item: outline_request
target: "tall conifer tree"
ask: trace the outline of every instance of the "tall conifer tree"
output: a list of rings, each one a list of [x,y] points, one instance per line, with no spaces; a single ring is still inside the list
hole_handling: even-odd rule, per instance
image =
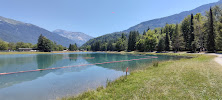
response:
[[[208,18],[208,23],[207,30],[208,34],[207,37],[207,47],[208,51],[214,52],[215,50],[215,34],[216,36],[215,31],[214,26],[215,28],[214,23],[214,21],[212,9],[210,7],[210,10]]]
[[[165,51],[169,51],[170,49],[170,43],[169,32],[169,28],[168,24],[166,24],[165,29],[166,34],[165,39]]]
[[[190,25],[190,35],[189,33],[190,37],[189,40],[189,44],[191,48],[189,49],[193,52],[197,51],[196,50],[196,46],[194,42],[195,37],[194,36],[194,25],[193,18],[194,20],[193,14],[191,14]]]

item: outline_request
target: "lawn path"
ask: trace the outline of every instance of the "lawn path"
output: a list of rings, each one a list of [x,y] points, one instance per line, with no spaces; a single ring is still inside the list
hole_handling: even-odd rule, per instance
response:
[[[214,58],[214,61],[221,65],[222,67],[222,54],[214,53],[195,53],[198,54],[202,54],[213,55],[218,56]]]
[[[214,60],[222,66],[222,54],[216,54],[217,56]]]

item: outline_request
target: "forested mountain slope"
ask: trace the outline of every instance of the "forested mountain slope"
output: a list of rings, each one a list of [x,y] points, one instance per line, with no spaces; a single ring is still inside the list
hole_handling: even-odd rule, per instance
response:
[[[189,11],[185,11],[178,14],[172,15],[167,17],[155,19],[148,21],[143,22],[128,29],[121,32],[116,32],[109,34],[104,35],[90,40],[83,45],[83,46],[90,45],[91,45],[96,42],[99,41],[104,42],[102,41],[111,40],[117,40],[119,37],[120,39],[121,33],[125,33],[127,34],[131,31],[139,31],[140,34],[142,34],[144,30],[147,30],[149,26],[150,29],[152,29],[165,26],[167,24],[165,23],[172,24],[180,23],[184,18],[192,13],[194,14],[198,13],[202,13],[200,14],[205,15],[205,12],[209,10],[211,6],[212,7],[216,5],[220,6],[221,8],[222,4],[222,0],[219,1],[214,3],[206,4]]]

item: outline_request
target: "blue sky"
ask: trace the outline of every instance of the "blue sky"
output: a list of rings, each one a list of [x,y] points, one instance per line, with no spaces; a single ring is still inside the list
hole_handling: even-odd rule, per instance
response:
[[[207,3],[217,2],[219,0],[0,0],[1,4],[0,9],[0,16],[1,16],[36,25],[46,29],[50,31],[57,29],[61,29],[69,31],[79,32],[83,32],[94,37],[100,36],[105,34],[124,30],[141,22],[153,19],[167,16],[185,11],[190,10]]]

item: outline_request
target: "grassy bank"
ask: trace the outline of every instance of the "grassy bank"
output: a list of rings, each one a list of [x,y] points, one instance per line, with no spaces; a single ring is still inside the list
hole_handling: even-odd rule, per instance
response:
[[[213,60],[214,56],[200,55],[194,55],[197,57],[190,59],[183,59],[176,61],[172,61],[162,62],[156,67],[152,66],[144,70],[141,70],[131,73],[126,80],[124,76],[115,81],[108,84],[106,88],[101,87],[94,91],[86,92],[76,97],[71,97],[63,98],[64,100],[69,99],[67,100],[98,99],[102,100],[111,99],[127,99],[125,100],[132,99],[171,99],[222,99],[222,67]],[[186,53],[181,55],[187,55]],[[177,54],[171,54],[174,55],[179,55]]]

